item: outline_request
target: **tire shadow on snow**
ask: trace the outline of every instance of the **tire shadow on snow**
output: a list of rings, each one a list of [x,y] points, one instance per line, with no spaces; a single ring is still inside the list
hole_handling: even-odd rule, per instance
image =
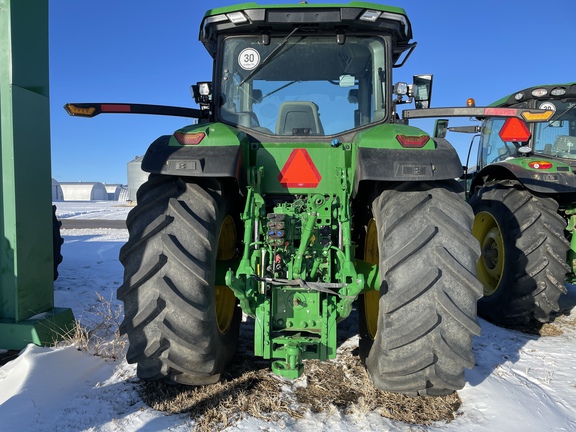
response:
[[[499,327],[487,321],[480,319],[483,334],[475,339],[473,347],[475,358],[475,365],[473,369],[465,371],[468,384],[472,386],[479,385],[501,365],[508,362],[515,363],[519,360],[521,351],[527,342],[536,340],[542,337],[551,338],[562,335],[565,331],[572,332],[576,331],[576,285],[566,284],[568,293],[560,298],[560,310],[552,316],[551,322],[521,326]]]

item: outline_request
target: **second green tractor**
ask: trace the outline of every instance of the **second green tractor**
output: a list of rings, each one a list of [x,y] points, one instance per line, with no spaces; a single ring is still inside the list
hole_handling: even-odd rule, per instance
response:
[[[540,109],[548,111],[548,121],[525,124],[514,119],[486,118],[478,129],[480,140],[475,173],[469,189],[470,203],[476,213],[472,232],[481,244],[482,254],[477,266],[478,276],[484,287],[484,294],[479,304],[479,314],[498,325],[536,327],[551,320],[560,308],[559,300],[567,291],[565,282],[575,282],[576,256],[576,174],[576,83],[561,84],[536,86],[516,92],[493,103],[491,107]]]

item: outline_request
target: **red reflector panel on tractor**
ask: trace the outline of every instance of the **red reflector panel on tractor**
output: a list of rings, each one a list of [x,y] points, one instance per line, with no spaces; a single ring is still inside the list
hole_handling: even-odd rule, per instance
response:
[[[311,158],[307,151],[304,149],[294,149],[288,158],[278,177],[280,184],[285,188],[316,188],[321,180],[322,178]]]
[[[529,166],[534,169],[546,170],[552,168],[553,164],[551,162],[547,161],[534,161],[529,163]]]
[[[530,139],[531,134],[526,125],[523,121],[515,117],[511,117],[506,120],[499,133],[500,138],[505,142],[526,142]]]
[[[510,108],[492,108],[488,107],[484,109],[484,114],[488,116],[493,115],[504,115],[515,116],[516,114],[516,109]]]
[[[416,136],[400,135],[400,134],[395,137],[402,147],[407,148],[422,148],[430,139],[429,135]]]
[[[197,145],[204,139],[206,135],[204,132],[190,133],[174,132],[174,136],[180,145]]]
[[[124,112],[128,113],[131,112],[131,108],[129,104],[101,104],[101,111],[104,112],[110,112],[117,113]]]

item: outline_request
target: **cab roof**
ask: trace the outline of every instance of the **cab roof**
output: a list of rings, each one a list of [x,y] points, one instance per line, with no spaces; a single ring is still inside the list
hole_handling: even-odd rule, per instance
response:
[[[295,27],[300,26],[300,30],[307,33],[313,32],[351,34],[365,33],[370,34],[392,33],[396,42],[393,51],[395,61],[405,51],[413,45],[409,43],[412,38],[411,24],[403,8],[366,2],[351,2],[347,4],[309,4],[305,3],[289,4],[259,5],[253,1],[230,6],[212,9],[206,12],[201,25],[199,38],[213,58],[217,53],[218,35],[253,34],[282,35],[293,31]]]
[[[489,105],[492,107],[505,107],[510,106],[533,99],[538,100],[560,99],[569,98],[576,98],[576,82],[568,82],[570,83],[558,84],[547,84],[534,86],[515,92],[500,99]]]

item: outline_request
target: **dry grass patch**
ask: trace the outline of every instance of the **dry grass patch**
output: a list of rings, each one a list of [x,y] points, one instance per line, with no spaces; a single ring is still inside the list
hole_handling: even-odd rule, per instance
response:
[[[576,329],[576,317],[571,314],[570,308],[566,308],[550,316],[553,319],[548,323],[541,324],[534,328],[531,332],[527,331],[527,333],[536,334],[542,336],[560,336],[566,331],[570,331]]]
[[[570,313],[571,312],[567,310],[562,312],[556,317],[555,317],[553,322],[549,323],[543,325],[539,335],[546,336],[558,336],[564,334],[565,329],[567,331],[574,330],[576,327],[576,317]]]
[[[538,331],[537,334],[541,336],[559,336],[563,334],[563,330],[554,323],[544,323]]]
[[[357,414],[364,415],[373,411],[379,411],[382,416],[407,423],[427,425],[440,421],[450,421],[456,418],[457,412],[461,405],[461,401],[457,393],[442,397],[413,397],[379,390],[374,387],[368,375],[359,358],[348,352],[343,352],[336,361],[325,362],[309,361],[306,365],[308,384],[306,388],[299,388],[296,392],[297,400],[300,404],[308,405],[313,412],[321,412],[335,407],[345,414]]]
[[[213,385],[196,387],[177,385],[167,385],[160,382],[152,382],[143,384],[142,397],[144,402],[154,409],[171,413],[188,413],[195,422],[195,430],[201,432],[209,432],[223,429],[237,422],[247,415],[263,420],[277,422],[283,414],[287,414],[294,418],[301,418],[302,414],[292,408],[292,402],[284,397],[280,389],[281,381],[270,373],[267,364],[262,364],[260,368],[249,370],[248,365],[250,359],[237,357],[238,362],[228,371],[220,382]]]
[[[457,393],[443,397],[412,397],[376,390],[358,357],[347,351],[339,354],[338,360],[325,362],[305,361],[305,376],[295,381],[289,381],[275,376],[269,369],[269,364],[247,356],[237,359],[236,366],[224,376],[222,381],[214,385],[197,387],[171,386],[156,382],[143,384],[142,399],[154,409],[174,413],[188,413],[195,422],[195,430],[199,432],[221,430],[248,416],[271,422],[277,422],[287,415],[295,419],[300,418],[308,411],[329,414],[337,411],[345,415],[364,415],[375,410],[385,417],[407,423],[427,425],[440,421],[450,421],[456,418],[461,402]]]
[[[98,302],[93,311],[94,317],[88,322],[77,321],[72,329],[63,336],[63,340],[54,344],[59,345],[74,345],[80,350],[102,358],[116,360],[123,357],[127,341],[125,336],[121,336],[119,330],[122,314],[122,306],[113,303],[112,299],[107,299],[96,291]]]

